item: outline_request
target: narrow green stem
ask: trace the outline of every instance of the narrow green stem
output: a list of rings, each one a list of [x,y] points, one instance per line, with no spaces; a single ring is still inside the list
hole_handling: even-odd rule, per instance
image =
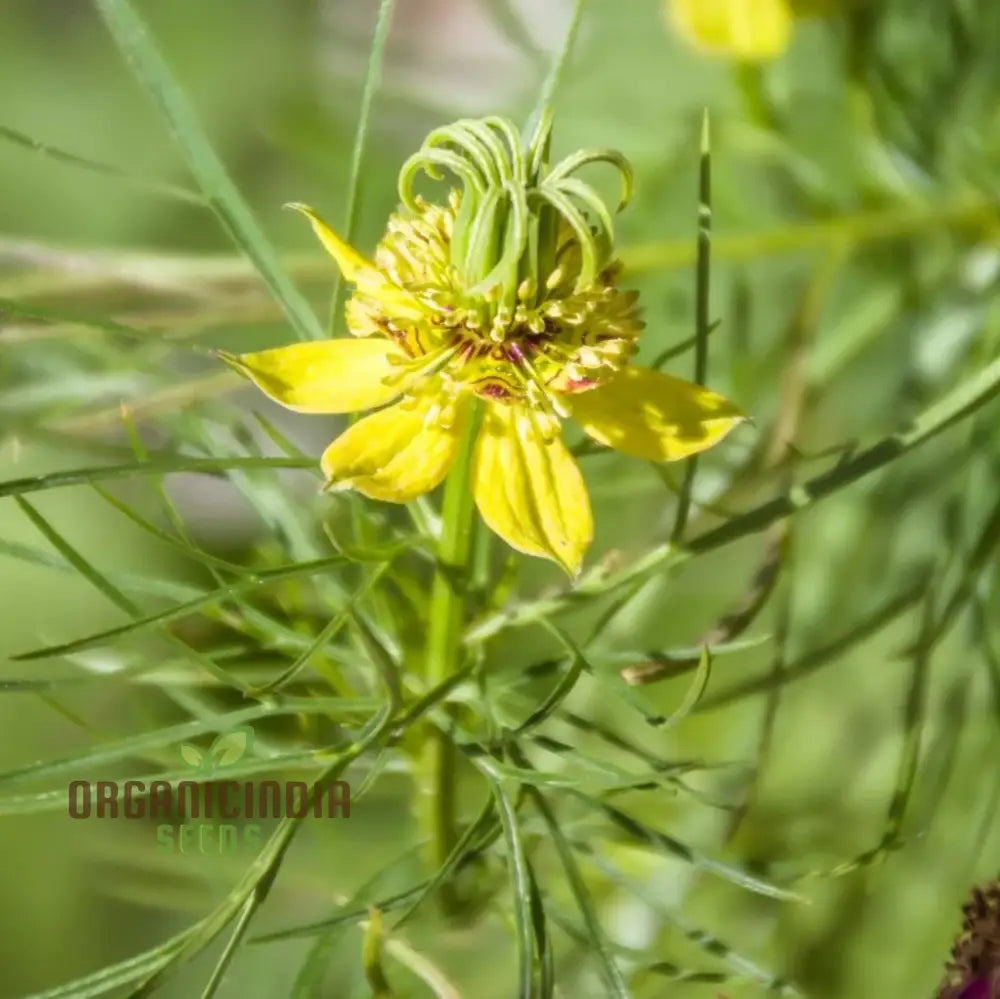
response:
[[[352,244],[354,238],[362,183],[369,124],[376,91],[379,84],[386,45],[395,4],[395,0],[381,0],[379,7],[363,88],[359,116],[352,152],[347,202],[343,227],[343,238]],[[330,314],[327,325],[327,336],[336,336],[345,297],[344,283],[339,269],[335,272]]]
[[[460,669],[463,655],[462,638],[467,615],[466,601],[473,548],[475,507],[470,482],[471,456],[480,416],[478,407],[465,428],[458,456],[446,483],[442,511],[442,530],[437,553],[437,563],[432,588],[426,651],[425,679],[429,688],[441,683]],[[427,725],[421,761],[418,810],[423,832],[430,842],[428,857],[435,870],[443,867],[457,840],[455,797],[457,751],[451,735],[436,725]],[[453,907],[453,898],[446,883],[442,888],[442,900],[446,909]]]
[[[710,303],[712,199],[710,130],[708,113],[706,109],[702,123],[699,180],[698,232],[697,245],[696,292],[695,384],[702,385],[706,384],[708,369],[708,339],[711,332]],[[697,469],[697,456],[692,456],[688,461],[678,503],[671,539],[672,543],[680,543],[683,539],[689,515]]]
[[[544,114],[545,108],[551,106],[558,90],[571,54],[574,48],[586,5],[586,0],[575,0],[574,7],[560,49],[556,55],[542,84],[538,100],[525,128],[525,134],[530,135]]]

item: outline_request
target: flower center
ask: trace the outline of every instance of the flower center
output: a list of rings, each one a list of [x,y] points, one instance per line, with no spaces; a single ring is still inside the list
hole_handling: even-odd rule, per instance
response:
[[[494,402],[524,404],[561,415],[559,396],[591,389],[628,362],[643,325],[638,317],[637,293],[618,288],[618,265],[610,261],[587,286],[579,283],[581,260],[571,228],[561,226],[557,255],[561,262],[547,277],[542,289],[532,276],[521,280],[512,303],[503,302],[499,286],[470,295],[450,260],[451,239],[460,199],[455,195],[447,208],[418,201],[415,215],[405,209],[393,218],[389,232],[375,253],[378,270],[417,307],[396,316],[387,311],[385,294],[358,289],[349,306],[349,319],[355,332],[366,333],[375,329],[398,342],[411,360],[397,376],[411,383],[432,374],[440,374],[450,389],[471,391]]]
[[[367,288],[359,284],[348,308],[351,329],[362,335],[377,331],[397,341],[410,359],[398,376],[409,383],[438,374],[450,392],[471,391],[494,402],[525,405],[552,415],[566,415],[560,396],[591,389],[627,363],[641,329],[636,294],[618,288],[619,265],[612,258],[612,214],[594,189],[574,175],[581,167],[599,160],[613,164],[623,177],[623,208],[631,189],[631,170],[620,154],[602,150],[581,151],[553,168],[548,165],[551,119],[545,115],[524,148],[511,123],[499,118],[460,122],[431,134],[400,174],[401,210],[393,216],[374,260],[385,284]],[[444,205],[430,204],[411,192],[419,170],[438,180],[445,168],[462,182]]]

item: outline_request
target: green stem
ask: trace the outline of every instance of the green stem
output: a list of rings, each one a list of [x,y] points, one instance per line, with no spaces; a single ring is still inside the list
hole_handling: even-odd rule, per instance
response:
[[[696,303],[695,384],[706,385],[708,364],[708,339],[711,331],[710,304],[712,198],[710,132],[709,117],[706,109],[702,123],[700,158],[696,285]],[[689,516],[698,461],[693,455],[688,461],[678,503],[671,539],[672,543],[679,544],[683,539]]]
[[[354,240],[363,174],[369,122],[376,92],[380,79],[384,54],[395,4],[395,0],[381,0],[379,7],[363,88],[358,122],[352,152],[347,202],[343,227],[343,238],[350,244]],[[330,314],[327,325],[327,335],[334,338],[337,334],[345,296],[345,289],[341,274],[338,268],[335,272]]]
[[[556,93],[560,85],[571,54],[574,48],[586,5],[586,0],[575,0],[574,7],[560,48],[541,87],[539,97],[525,129],[525,134],[530,135],[546,108],[552,104]]]
[[[442,509],[442,529],[437,554],[437,564],[432,587],[426,651],[425,680],[429,688],[444,682],[461,667],[463,633],[466,621],[466,604],[475,525],[475,508],[470,482],[470,464],[480,416],[478,405],[465,430],[458,455],[446,484]],[[435,870],[444,866],[457,840],[456,804],[455,797],[457,751],[451,735],[437,725],[428,725],[422,751],[418,809],[423,832],[430,842],[428,857]],[[442,900],[446,909],[453,908],[453,897],[446,882],[442,887]]]

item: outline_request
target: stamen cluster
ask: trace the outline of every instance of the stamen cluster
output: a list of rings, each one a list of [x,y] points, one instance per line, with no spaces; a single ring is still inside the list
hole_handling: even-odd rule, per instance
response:
[[[411,393],[427,375],[440,374],[448,395],[469,391],[494,402],[524,405],[553,418],[568,415],[559,397],[593,388],[628,363],[641,330],[636,293],[619,289],[620,264],[612,259],[613,234],[611,213],[594,189],[574,175],[582,166],[601,160],[619,169],[623,186],[621,209],[627,202],[632,182],[628,163],[613,151],[581,151],[553,168],[547,166],[551,120],[545,116],[525,149],[510,123],[500,118],[460,122],[432,133],[399,174],[402,208],[389,221],[387,232],[376,252],[375,263],[386,284],[358,285],[348,307],[348,323],[356,335],[382,334],[397,342],[410,360],[397,375]],[[415,175],[422,170],[436,180],[447,168],[461,183],[444,205],[432,204],[411,192]]]

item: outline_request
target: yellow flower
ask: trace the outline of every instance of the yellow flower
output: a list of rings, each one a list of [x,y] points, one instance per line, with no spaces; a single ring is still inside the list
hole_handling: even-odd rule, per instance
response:
[[[405,503],[438,486],[449,472],[478,402],[483,411],[471,460],[470,487],[485,523],[517,550],[557,561],[570,573],[577,572],[592,538],[592,518],[583,476],[560,436],[560,422],[571,415],[593,439],[631,455],[657,461],[681,459],[714,445],[743,418],[727,400],[704,388],[630,363],[641,330],[636,293],[618,288],[619,265],[612,259],[611,214],[594,190],[575,175],[581,166],[603,160],[622,172],[625,203],[632,181],[627,161],[614,151],[581,151],[553,168],[548,165],[550,118],[545,116],[526,146],[504,119],[464,121],[432,133],[400,174],[401,203],[371,261],[346,244],[311,208],[297,204],[354,289],[347,306],[347,324],[354,337],[302,343],[226,359],[277,402],[304,413],[343,413],[377,410],[349,427],[327,449],[320,460],[330,488],[350,488],[377,500]],[[413,178],[421,169],[438,180],[446,168],[463,182],[442,205],[412,195]]]
[[[790,42],[794,17],[823,11],[832,5],[831,0],[665,0],[672,22],[681,35],[694,45],[711,52],[749,61],[760,61],[774,58],[782,54]]]

